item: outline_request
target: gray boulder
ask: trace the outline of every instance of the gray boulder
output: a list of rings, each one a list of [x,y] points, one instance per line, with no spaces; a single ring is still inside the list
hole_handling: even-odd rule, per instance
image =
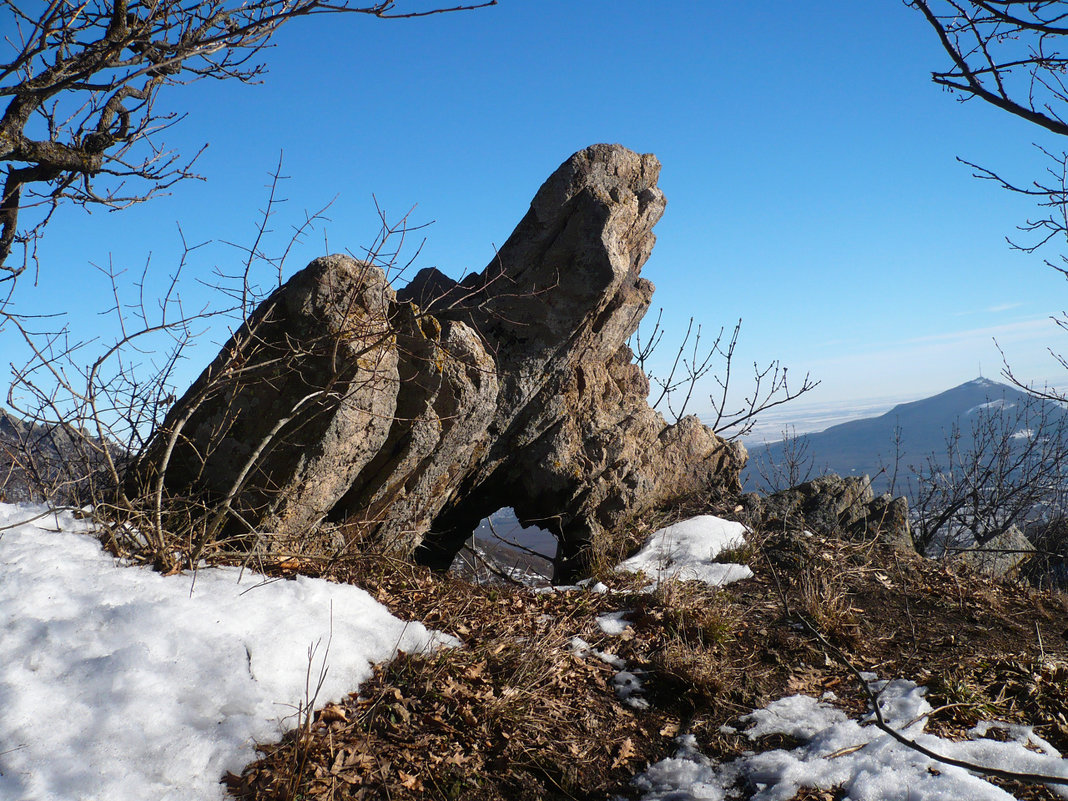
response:
[[[258,535],[262,541],[291,541],[321,522],[385,444],[395,415],[399,380],[396,334],[389,320],[393,292],[380,268],[340,255],[317,259],[264,301],[168,414],[165,421],[136,462],[127,482],[127,491],[138,495],[152,492],[162,472],[165,488],[172,493],[192,494],[222,511],[214,537]]]
[[[342,551],[360,550],[361,543],[407,555],[413,552],[441,510],[459,489],[458,478],[469,473],[485,452],[498,390],[496,365],[480,339],[468,325],[418,314],[417,306],[400,304],[392,320],[396,329],[400,380],[395,414],[386,442],[333,508],[331,518],[344,522]]]

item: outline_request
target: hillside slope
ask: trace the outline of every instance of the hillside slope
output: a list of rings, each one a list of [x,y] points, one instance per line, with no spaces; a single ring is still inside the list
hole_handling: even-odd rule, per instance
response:
[[[524,587],[475,585],[386,558],[256,562],[270,579],[233,567],[167,577],[113,560],[86,536],[88,521],[25,507],[0,507],[7,581],[0,584],[0,616],[9,621],[0,687],[6,710],[0,724],[13,748],[0,751],[0,798],[69,801],[90,792],[120,801],[152,798],[222,800],[226,792],[245,799],[464,799],[468,801],[571,799],[791,798],[800,801],[965,798],[982,801],[1061,798],[1041,780],[1008,776],[1004,769],[1068,777],[1068,653],[1061,634],[1068,608],[1064,595],[991,582],[960,564],[933,561],[868,540],[815,535],[778,525],[766,532],[705,514],[660,529],[625,567],[645,571],[634,575],[604,566],[596,583],[536,591]],[[984,778],[910,749],[907,742],[1000,771]],[[424,627],[442,630],[455,647],[426,652]],[[874,693],[891,731],[869,724]],[[262,758],[241,768],[255,738]],[[397,647],[405,652],[371,670],[367,660],[387,658]],[[681,567],[701,580],[669,579]],[[295,728],[276,740],[276,721]]]

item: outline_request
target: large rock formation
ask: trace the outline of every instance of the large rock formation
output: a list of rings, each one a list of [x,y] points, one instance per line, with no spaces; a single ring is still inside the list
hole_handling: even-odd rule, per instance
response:
[[[549,528],[561,541],[556,577],[566,579],[581,571],[590,545],[639,514],[689,495],[736,491],[745,449],[724,442],[692,416],[670,426],[647,405],[648,384],[625,343],[648,308],[653,286],[638,274],[654,246],[653,227],[664,211],[657,159],[613,145],[597,145],[573,155],[540,188],[527,214],[487,268],[456,283],[435,270],[424,270],[396,295],[377,268],[338,255],[316,260],[267,299],[169,415],[133,473],[132,486],[150,487],[160,474],[170,492],[198,492],[227,511],[226,534],[256,532],[256,546],[285,551],[309,547],[311,529],[326,520],[336,526],[331,546],[340,551],[382,547],[445,568],[479,521],[503,506],[513,506],[521,522]]]
[[[396,412],[399,377],[397,336],[389,318],[394,295],[380,269],[339,255],[315,260],[264,301],[174,407],[139,459],[127,483],[129,491],[147,492],[155,486],[161,467],[168,491],[195,494],[224,512],[218,536],[246,535],[257,530],[283,535],[317,526],[385,444]]]

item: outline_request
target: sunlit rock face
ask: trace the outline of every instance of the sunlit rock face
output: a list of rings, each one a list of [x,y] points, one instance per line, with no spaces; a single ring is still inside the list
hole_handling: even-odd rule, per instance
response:
[[[257,546],[277,551],[385,549],[444,569],[480,520],[503,506],[513,506],[520,521],[549,529],[560,539],[556,577],[567,580],[582,572],[591,547],[641,513],[690,497],[737,491],[746,451],[719,438],[692,416],[670,425],[647,404],[648,383],[625,343],[648,308],[654,285],[639,276],[655,242],[652,229],[664,212],[657,159],[614,145],[596,145],[573,155],[541,186],[522,221],[486,268],[457,282],[430,268],[395,294],[377,268],[338,255],[318,260],[285,284],[256,312],[173,410],[134,474],[143,482],[162,471],[168,489],[228,499],[241,516],[228,530],[253,529]],[[163,461],[161,445],[180,426],[179,448]],[[235,493],[233,476],[244,471],[247,477]],[[242,372],[232,373],[235,353]]]

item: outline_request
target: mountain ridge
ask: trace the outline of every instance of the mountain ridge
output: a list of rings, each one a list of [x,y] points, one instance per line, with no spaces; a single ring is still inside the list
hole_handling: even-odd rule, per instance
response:
[[[1030,416],[1066,416],[1068,412],[1058,404],[1036,398],[1015,387],[979,377],[926,398],[898,404],[883,414],[837,424],[818,432],[805,433],[763,446],[749,446],[750,460],[742,474],[743,486],[748,490],[777,489],[764,477],[788,460],[791,448],[805,447],[805,466],[811,464],[812,475],[832,471],[842,475],[869,475],[877,492],[890,490],[895,472],[922,467],[929,456],[943,454],[955,425],[966,436],[981,410],[998,407],[1006,412],[1015,409],[1022,426]]]

